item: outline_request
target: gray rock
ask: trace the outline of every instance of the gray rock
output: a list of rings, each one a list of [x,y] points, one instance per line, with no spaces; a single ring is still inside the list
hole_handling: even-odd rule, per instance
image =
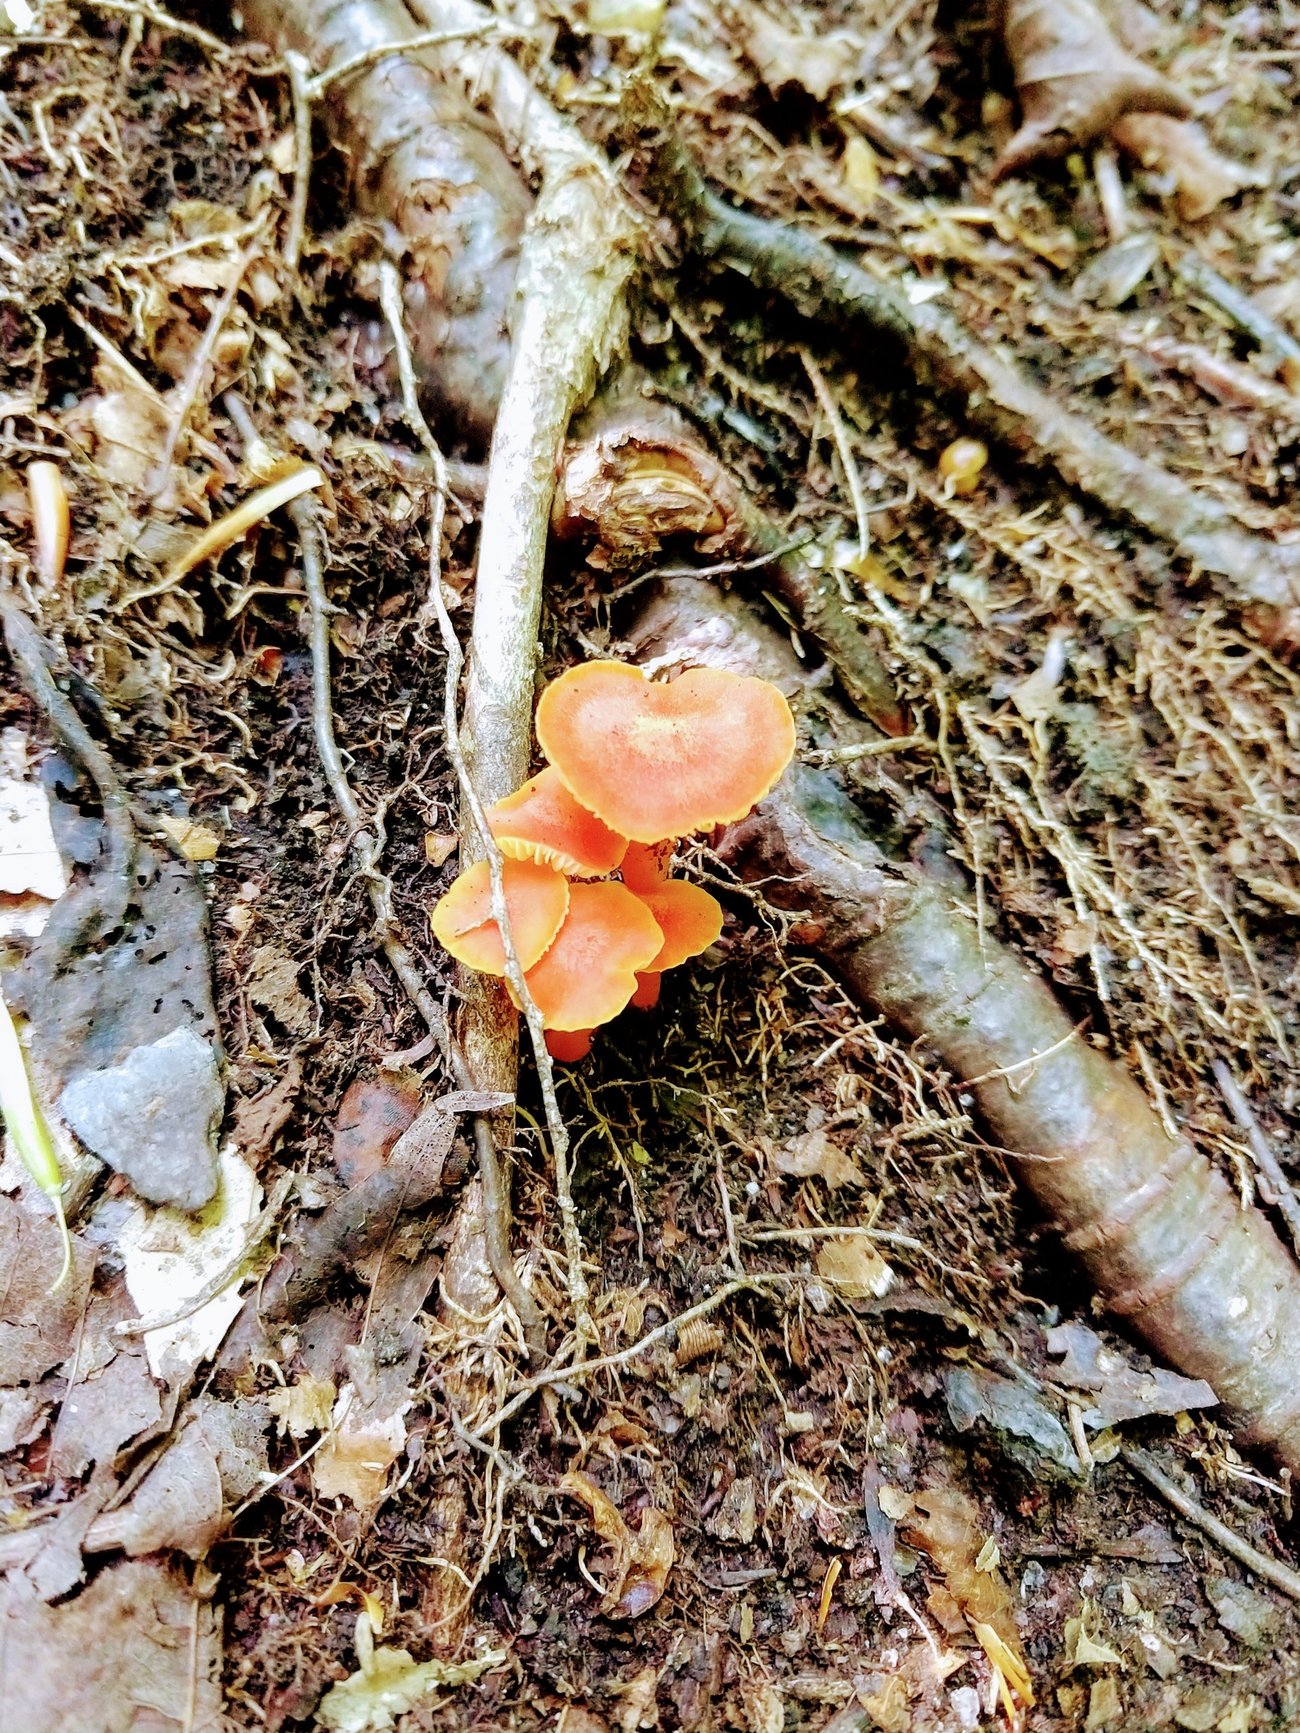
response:
[[[225,1104],[216,1050],[190,1028],[177,1028],[155,1041],[132,1051],[118,1064],[74,1076],[60,1095],[59,1109],[72,1128],[93,1152],[127,1178],[141,1198],[195,1212],[210,1202],[218,1187],[216,1136]]]

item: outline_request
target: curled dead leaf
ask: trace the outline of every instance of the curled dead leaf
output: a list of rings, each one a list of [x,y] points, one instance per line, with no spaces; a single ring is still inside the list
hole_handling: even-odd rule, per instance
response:
[[[676,1553],[672,1526],[665,1514],[651,1505],[642,1511],[639,1529],[633,1531],[604,1491],[581,1472],[571,1471],[562,1477],[558,1489],[586,1506],[594,1529],[610,1552],[611,1582],[599,1610],[612,1619],[632,1619],[648,1611],[662,1596]]]

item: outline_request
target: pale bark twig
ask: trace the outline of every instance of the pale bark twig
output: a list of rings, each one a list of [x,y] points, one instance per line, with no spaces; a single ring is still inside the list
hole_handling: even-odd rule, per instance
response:
[[[620,186],[604,158],[534,90],[521,69],[498,47],[470,41],[450,51],[429,50],[431,60],[481,94],[507,142],[542,179],[522,247],[509,367],[492,439],[484,504],[463,727],[470,783],[485,804],[512,792],[527,775],[544,565],[559,457],[570,420],[624,340],[627,292],[640,227]],[[502,992],[481,985],[465,998],[461,1026],[467,1058],[486,1089],[501,1086],[493,1072],[515,1064]],[[592,1334],[583,1253],[568,1171],[569,1139],[557,1109],[551,1137],[571,1304],[582,1336]],[[492,17],[476,0],[413,0],[412,10],[430,30],[471,27]],[[553,1079],[544,1041],[534,1043],[550,1125]],[[465,859],[481,857],[489,841],[478,824],[465,837]]]

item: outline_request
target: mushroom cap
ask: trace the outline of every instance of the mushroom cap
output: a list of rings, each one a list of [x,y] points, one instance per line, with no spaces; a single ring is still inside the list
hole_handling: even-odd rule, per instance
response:
[[[546,1046],[553,1059],[562,1063],[575,1063],[587,1057],[591,1050],[594,1032],[588,1029],[569,1032],[549,1029],[545,1033]]]
[[[603,881],[592,883],[576,882],[569,887],[569,910],[550,948],[525,978],[547,1028],[563,1031],[589,1030],[610,1020],[626,1007],[636,987],[636,972],[647,968],[664,943],[663,933],[645,903],[617,882]]]
[[[657,972],[639,972],[637,976],[637,986],[630,1003],[633,1008],[648,1011],[656,1007],[660,998],[662,976]]]
[[[666,683],[651,683],[639,667],[613,661],[596,661],[572,667],[543,691],[538,707],[535,726],[543,752],[579,802],[633,842],[650,843],[739,819],[773,788],[793,755],[796,731],[790,708],[779,688],[764,680],[711,668],[695,668]]]
[[[625,886],[639,894],[655,890],[669,880],[676,838],[667,838],[653,844],[629,843],[620,866],[621,875]]]
[[[487,974],[505,974],[505,949],[493,914],[489,863],[483,859],[462,872],[435,905],[430,918],[434,936],[459,961]],[[538,962],[559,932],[569,906],[570,890],[562,873],[537,862],[505,859],[502,864],[506,909],[520,966],[526,971]]]
[[[723,923],[723,910],[717,899],[701,887],[685,880],[678,879],[666,882],[653,891],[640,893],[640,899],[650,911],[664,936],[662,946],[649,965],[650,971],[658,973],[677,966],[707,949],[720,935]]]
[[[509,796],[490,807],[485,817],[503,855],[516,860],[532,859],[579,878],[601,877],[619,867],[628,846],[628,842],[575,800],[557,771],[549,766]]]

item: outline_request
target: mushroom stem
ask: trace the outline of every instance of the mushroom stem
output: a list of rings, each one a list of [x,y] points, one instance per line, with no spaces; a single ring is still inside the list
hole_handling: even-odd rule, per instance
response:
[[[647,1011],[653,1009],[659,1001],[662,975],[657,972],[642,972],[637,974],[637,987],[630,1002],[633,1007]]]

